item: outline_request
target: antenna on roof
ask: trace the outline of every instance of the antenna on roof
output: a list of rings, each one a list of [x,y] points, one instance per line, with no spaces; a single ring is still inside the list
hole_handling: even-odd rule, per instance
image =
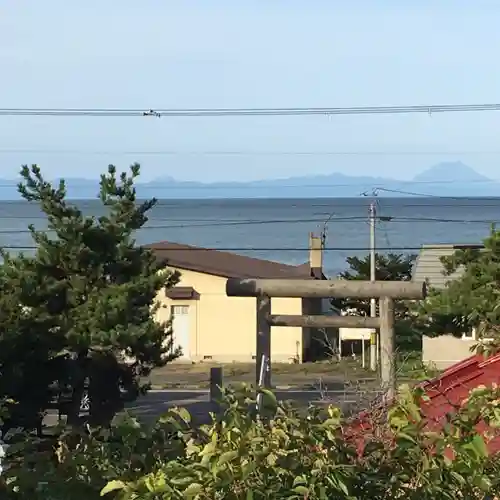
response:
[[[336,213],[332,212],[322,225],[322,227],[320,235],[322,247],[325,248],[326,244],[327,235],[328,229],[328,224],[335,214]]]

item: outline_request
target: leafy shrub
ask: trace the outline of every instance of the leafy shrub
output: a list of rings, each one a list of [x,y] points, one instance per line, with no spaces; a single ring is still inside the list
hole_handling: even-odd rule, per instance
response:
[[[53,449],[27,467],[26,461],[6,472],[12,498],[36,500],[97,499],[102,495],[117,500],[218,499],[241,500],[282,499],[414,499],[423,500],[467,498],[482,499],[499,491],[498,479],[500,470],[495,456],[488,456],[488,446],[500,424],[500,388],[476,388],[457,411],[438,424],[425,419],[420,409],[424,396],[420,390],[402,390],[397,402],[387,410],[370,416],[369,425],[359,426],[342,418],[338,409],[330,407],[325,410],[310,408],[306,415],[286,404],[279,404],[271,393],[264,392],[264,411],[256,416],[254,394],[249,387],[225,395],[223,413],[219,416],[214,415],[210,424],[196,428],[191,422],[189,413],[182,409],[170,410],[151,430],[128,417],[114,423],[111,428],[77,435],[70,433],[61,435]],[[483,438],[476,428],[482,422],[489,425],[489,431]],[[26,445],[16,453],[27,451]]]
[[[151,427],[142,426],[137,420],[128,415],[117,416],[109,428],[69,430],[62,429],[58,437],[51,440],[29,439],[18,440],[19,444],[9,448],[10,467],[7,480],[12,491],[16,491],[19,499],[28,498],[32,500],[43,499],[91,499],[100,497],[100,491],[109,481],[119,477],[125,480],[133,480],[148,472],[159,468],[164,463],[184,455],[185,440],[193,431],[178,418],[176,410],[172,410]]]

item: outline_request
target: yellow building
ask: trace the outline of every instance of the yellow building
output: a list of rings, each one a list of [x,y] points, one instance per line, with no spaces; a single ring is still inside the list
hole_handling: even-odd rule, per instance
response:
[[[168,242],[159,242],[148,246],[158,258],[167,262],[170,269],[178,270],[181,275],[180,282],[174,288],[162,293],[159,299],[163,305],[158,314],[160,320],[167,320],[172,316],[174,344],[182,348],[182,361],[248,362],[254,360],[256,355],[256,298],[227,297],[225,291],[226,279],[234,278],[324,279],[322,271],[322,250],[321,239],[310,234],[310,262],[296,266],[239,255],[232,253]],[[304,361],[307,357],[311,342],[311,331],[298,327],[272,327],[271,360],[281,362]],[[297,298],[273,298],[272,303],[272,314],[312,314],[321,312],[321,302]]]

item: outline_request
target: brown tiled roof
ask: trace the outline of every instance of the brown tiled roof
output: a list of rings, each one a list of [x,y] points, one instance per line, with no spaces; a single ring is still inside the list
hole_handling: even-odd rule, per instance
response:
[[[272,261],[243,256],[234,253],[163,241],[144,246],[151,249],[158,259],[166,261],[168,265],[181,269],[189,270],[229,278],[266,278],[313,279],[309,265],[305,264],[298,266],[289,265]]]

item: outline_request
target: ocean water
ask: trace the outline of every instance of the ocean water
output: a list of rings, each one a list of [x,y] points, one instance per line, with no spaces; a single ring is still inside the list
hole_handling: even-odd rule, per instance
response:
[[[325,270],[332,276],[346,267],[345,258],[352,255],[364,256],[368,253],[369,237],[368,209],[371,200],[363,197],[353,198],[307,199],[178,200],[161,200],[151,212],[148,225],[137,233],[137,243],[144,244],[164,240],[212,248],[231,249],[236,253],[294,264],[306,262],[308,258],[308,232],[320,232],[326,226]],[[500,221],[500,198],[382,198],[377,199],[377,215],[384,219],[376,221],[376,245],[382,251],[409,252],[416,253],[422,244],[455,243],[479,243],[488,235],[492,222]],[[18,201],[0,202],[0,246],[12,248],[13,253],[20,250],[29,251],[34,245],[27,227],[33,223],[37,229],[46,229],[46,220],[36,205]],[[75,202],[85,214],[97,216],[104,212],[97,200]]]

